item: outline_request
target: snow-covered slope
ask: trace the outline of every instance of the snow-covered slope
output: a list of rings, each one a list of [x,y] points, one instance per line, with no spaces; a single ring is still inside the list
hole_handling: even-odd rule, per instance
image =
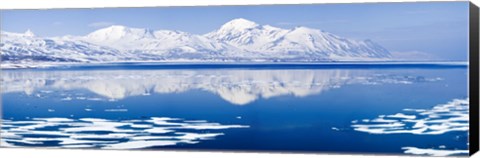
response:
[[[100,46],[86,42],[73,39],[66,37],[58,38],[60,37],[46,38],[36,37],[30,30],[22,34],[18,33],[1,32],[1,42],[0,44],[2,61],[7,62],[19,61],[44,62],[83,62],[96,61],[100,62],[105,61],[120,60],[124,60],[129,57],[115,49]]]
[[[172,58],[205,58],[210,57],[213,55],[222,55],[217,53],[229,52],[226,50],[234,50],[234,48],[224,44],[206,38],[202,36],[190,34],[185,32],[164,30],[155,31],[147,29],[134,28],[130,28],[123,26],[113,26],[105,28],[93,32],[79,39],[103,46],[109,46],[124,52],[139,54],[146,54],[153,56],[161,57],[161,59]]]
[[[291,29],[283,29],[267,25],[261,25],[245,19],[235,19],[222,25],[219,29],[204,35],[197,35],[179,31],[142,29],[116,25],[97,30],[85,36],[37,37],[30,31],[23,33],[17,33],[1,32],[1,39],[0,46],[3,63],[28,62],[107,62],[130,61],[219,61],[266,61],[270,62],[293,61],[305,62],[310,61],[340,61],[344,60],[357,61],[388,60],[391,55],[385,48],[369,40],[362,41],[343,38],[324,31],[303,27],[298,27]]]
[[[297,27],[289,30],[277,28],[267,25],[260,25],[248,20],[239,18],[241,19],[235,19],[225,24],[219,29],[205,35],[206,37],[230,44],[246,51],[252,51],[260,53],[266,57],[272,56],[281,57],[284,59],[312,60],[316,61],[321,60],[378,60],[387,59],[391,56],[386,49],[369,40],[361,41],[353,40],[340,37],[324,31],[305,27]]]

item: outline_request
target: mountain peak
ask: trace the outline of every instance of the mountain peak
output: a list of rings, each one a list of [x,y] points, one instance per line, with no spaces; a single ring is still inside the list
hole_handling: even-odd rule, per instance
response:
[[[321,30],[309,28],[309,27],[302,26],[298,26],[294,28],[291,30],[296,30],[311,31],[319,31]]]
[[[106,29],[110,29],[123,30],[128,28],[128,27],[121,25],[111,25],[111,26],[104,28]]]
[[[153,30],[141,28],[131,28],[126,26],[118,25],[113,25],[108,27],[97,30],[87,35],[86,37],[91,40],[98,41],[111,41],[118,40],[123,39],[121,40],[126,40],[125,38],[133,39],[148,38],[152,38],[153,36]]]
[[[128,29],[127,28],[126,26],[118,25],[111,25],[111,26],[99,29],[93,32],[94,33],[101,33],[99,32],[106,33],[112,33],[116,32],[117,33],[122,32],[126,32],[124,31]]]
[[[252,28],[259,26],[258,24],[252,21],[242,18],[236,18],[238,19],[234,19],[228,22],[223,25],[222,25],[221,29],[231,29],[240,30]]]
[[[28,30],[24,33],[25,36],[30,37],[34,37],[35,35],[30,29],[26,29]]]
[[[129,28],[125,26],[121,25],[111,25],[111,26],[100,29],[96,31],[95,32],[99,31],[104,32],[116,33],[125,32],[128,30],[129,30]]]

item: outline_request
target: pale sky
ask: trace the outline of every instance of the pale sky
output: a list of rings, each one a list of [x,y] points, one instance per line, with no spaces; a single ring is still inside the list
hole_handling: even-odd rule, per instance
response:
[[[419,3],[380,3],[344,4],[289,5],[236,6],[188,7],[113,8],[105,9],[65,9],[43,10],[1,10],[1,30],[11,32],[24,32],[29,29],[39,36],[85,35],[97,29],[115,24],[141,28],[177,30],[197,34],[203,34],[214,30],[230,20],[237,18],[243,18],[260,23],[288,29],[297,26],[304,26],[319,29],[349,38],[358,39],[370,39],[380,44],[393,53],[408,57],[415,56],[425,56],[442,60],[466,60],[468,55],[468,2],[423,2]]]

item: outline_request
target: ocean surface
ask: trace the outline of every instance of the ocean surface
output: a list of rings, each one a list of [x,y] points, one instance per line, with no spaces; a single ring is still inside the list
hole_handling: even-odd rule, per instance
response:
[[[468,155],[468,87],[467,82],[468,68],[464,65],[434,64],[322,65],[189,65],[180,66],[131,64],[62,67],[58,68],[3,70],[1,75],[2,109],[1,147],[12,147],[123,149],[162,150],[215,150],[324,153],[405,154],[444,156]]]

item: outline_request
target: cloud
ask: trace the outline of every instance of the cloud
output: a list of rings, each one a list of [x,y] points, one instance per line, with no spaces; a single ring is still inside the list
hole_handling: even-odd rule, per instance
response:
[[[115,23],[102,21],[100,22],[95,22],[88,24],[89,27],[98,28],[110,26],[114,24]]]
[[[439,58],[433,54],[420,51],[406,51],[404,52],[391,52],[393,59],[400,60],[412,60],[416,61],[429,60],[438,60]]]

